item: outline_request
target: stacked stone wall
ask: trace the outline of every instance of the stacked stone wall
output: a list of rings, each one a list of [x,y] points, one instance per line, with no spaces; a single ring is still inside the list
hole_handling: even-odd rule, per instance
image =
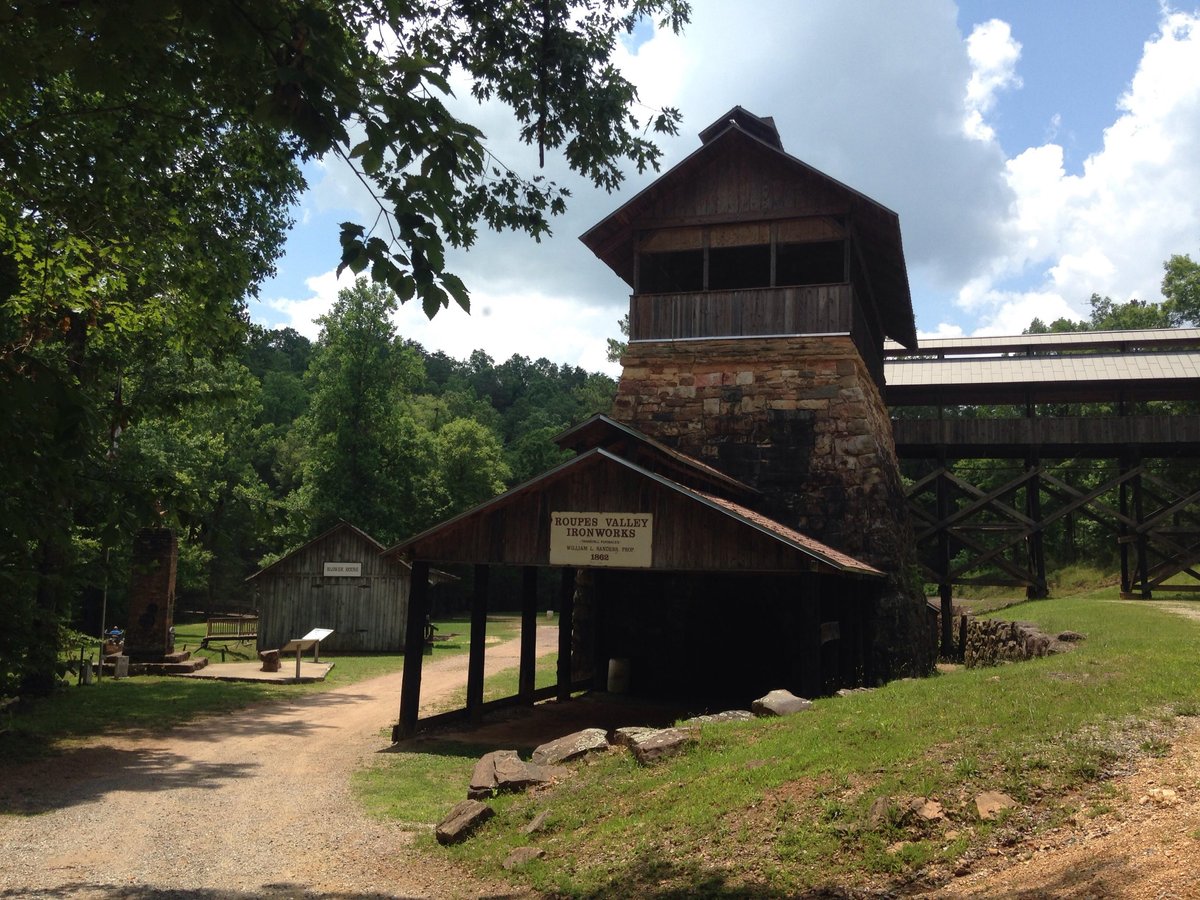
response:
[[[889,586],[879,608],[879,634],[886,645],[880,663],[883,675],[927,671],[932,659],[924,617],[924,599],[911,583],[915,564],[914,546],[887,408],[857,349],[846,335],[631,343],[625,357],[612,417],[759,489],[764,497],[758,511],[888,572]]]
[[[822,337],[636,343],[628,350],[612,416],[759,489],[765,497],[762,512],[874,565],[893,570],[913,562],[911,534],[888,415],[881,396],[849,338]]]
[[[1067,646],[1070,641],[1082,637],[1073,632],[1064,632],[1056,638],[1044,633],[1033,623],[980,619],[970,617],[968,621],[964,663],[969,668],[983,667],[1038,658],[1059,652]]]

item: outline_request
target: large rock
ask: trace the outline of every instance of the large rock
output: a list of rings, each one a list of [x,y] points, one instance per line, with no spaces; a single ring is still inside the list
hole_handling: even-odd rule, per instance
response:
[[[683,721],[679,724],[684,726],[719,723],[734,721],[744,721],[753,720],[756,716],[749,710],[728,710],[719,713],[699,715]]]
[[[632,742],[630,748],[638,762],[644,765],[652,763],[669,756],[675,755],[698,741],[699,733],[698,727],[678,727],[654,730],[631,737]]]
[[[546,853],[543,849],[527,846],[522,846],[513,849],[502,863],[502,867],[506,870],[512,870],[523,866],[536,859],[542,858]]]
[[[565,736],[541,745],[534,750],[531,759],[533,764],[551,766],[578,758],[590,752],[607,750],[609,746],[606,731],[596,728],[589,728]]]
[[[489,806],[472,798],[457,803],[442,821],[436,826],[435,833],[437,841],[442,845],[448,845],[458,843],[467,839],[476,828],[494,815],[494,810]]]
[[[520,792],[530,787],[549,783],[568,774],[568,770],[560,767],[537,765],[522,761],[516,750],[498,750],[484,755],[475,766],[468,791],[468,797],[472,799],[485,799],[502,792]]]
[[[975,803],[977,812],[981,820],[993,820],[1004,810],[1015,807],[1017,803],[1013,798],[1001,792],[993,791],[988,791],[976,796]]]
[[[935,822],[944,819],[944,809],[938,801],[927,798],[918,798],[911,801],[908,808],[910,813],[925,822]]]
[[[543,809],[537,813],[531,821],[521,831],[526,835],[532,835],[541,831],[545,828],[546,822],[549,816],[549,810]]]
[[[645,726],[625,726],[617,728],[613,731],[612,744],[622,746],[632,749],[640,738],[647,736],[661,730],[656,728]]]
[[[814,705],[810,700],[798,697],[786,690],[777,689],[752,702],[752,710],[756,715],[761,717],[790,715],[811,709]]]

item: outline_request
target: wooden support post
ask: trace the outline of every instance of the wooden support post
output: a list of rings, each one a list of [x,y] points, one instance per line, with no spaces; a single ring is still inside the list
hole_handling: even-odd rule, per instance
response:
[[[608,672],[607,659],[604,655],[606,646],[603,636],[605,611],[604,606],[604,592],[608,585],[601,570],[592,570],[591,625],[592,684],[595,691],[607,691],[607,676]]]
[[[1126,539],[1128,530],[1125,520],[1129,514],[1128,480],[1122,478],[1119,488],[1119,510],[1121,517],[1118,527],[1118,543],[1120,554],[1120,566],[1121,594],[1128,594],[1132,592],[1132,580],[1129,561],[1130,545]],[[1126,457],[1122,457],[1119,464],[1119,475],[1124,476],[1131,466]]]
[[[474,719],[480,715],[483,700],[486,645],[486,630],[490,569],[487,565],[475,565],[474,570],[474,587],[472,597],[466,704],[469,716]]]
[[[571,686],[573,679],[572,654],[572,639],[575,581],[575,568],[563,568],[559,602],[558,633],[557,699],[561,701],[569,700],[571,695]]]
[[[940,611],[941,615],[940,655],[948,658],[953,655],[951,618],[953,613],[952,606],[953,587],[950,582],[951,558],[949,529],[946,522],[950,515],[949,481],[945,470],[946,464],[944,456],[938,461],[942,468],[937,477],[938,550]]]
[[[869,614],[872,591],[875,589],[865,582],[856,593],[855,614],[855,687],[867,685],[868,664],[867,660],[870,653],[867,619]]]
[[[876,588],[871,588],[868,592],[864,592],[862,604],[863,615],[862,636],[863,658],[863,686],[868,687],[876,686],[878,676],[875,665],[876,658],[875,651],[879,597]]]
[[[1132,480],[1134,515],[1138,528],[1136,545],[1137,549],[1137,556],[1138,574],[1141,585],[1141,598],[1147,600],[1152,598],[1150,583],[1149,556],[1148,551],[1148,536],[1143,527],[1145,520],[1144,497],[1144,490],[1141,474],[1136,474]],[[1136,464],[1140,466],[1141,460],[1137,459]]]
[[[425,623],[430,611],[428,588],[429,563],[417,560],[412,563],[405,647],[399,722],[393,730],[393,742],[415,735],[418,717],[423,658]]]
[[[1026,483],[1026,515],[1035,523],[1028,539],[1029,568],[1033,583],[1026,588],[1027,599],[1045,599],[1048,595],[1042,525],[1041,494],[1041,481],[1039,475],[1040,460],[1035,457],[1029,457],[1026,461],[1026,467],[1032,474]]]
[[[954,657],[953,638],[953,590],[951,584],[939,584],[940,612],[940,649],[939,654],[942,658],[949,659]]]
[[[821,664],[821,599],[820,576],[814,573],[801,575],[802,586],[800,634],[801,652],[801,691],[803,696],[809,698],[820,696],[823,689],[823,678]],[[740,639],[731,632],[730,638]]]
[[[840,635],[838,643],[839,687],[849,688],[855,686],[857,678],[857,661],[856,657],[857,633],[858,586],[856,583],[843,599],[839,616],[839,627]]]
[[[519,672],[519,695],[522,702],[532,706],[534,700],[536,665],[537,590],[537,567],[527,566],[523,570],[522,609]]]

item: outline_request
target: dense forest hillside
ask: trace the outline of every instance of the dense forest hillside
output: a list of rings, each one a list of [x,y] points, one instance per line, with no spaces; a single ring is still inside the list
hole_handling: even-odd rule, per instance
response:
[[[481,350],[460,361],[405,340],[389,321],[397,300],[386,288],[362,280],[340,294],[314,342],[290,328],[271,330],[251,324],[239,342],[199,355],[164,341],[107,369],[95,388],[99,417],[91,415],[86,470],[75,479],[71,541],[62,550],[70,577],[62,586],[72,625],[95,634],[105,603],[108,623],[121,623],[129,577],[129,552],[135,530],[155,523],[176,528],[180,543],[176,609],[212,612],[244,608],[250,600],[244,580],[252,572],[345,518],[387,545],[486,499],[562,460],[564,455],[551,440],[560,430],[610,406],[617,383],[606,375],[517,355],[499,364]],[[21,502],[39,503],[33,481]]]

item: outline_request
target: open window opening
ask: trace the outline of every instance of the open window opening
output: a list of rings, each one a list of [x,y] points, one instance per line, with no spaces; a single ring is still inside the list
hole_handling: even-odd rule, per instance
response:
[[[700,249],[663,252],[641,253],[639,263],[639,290],[643,293],[697,292],[704,290],[704,251]]]
[[[838,283],[846,281],[844,241],[823,241],[804,243],[780,243],[776,249],[776,286],[795,286]]]

